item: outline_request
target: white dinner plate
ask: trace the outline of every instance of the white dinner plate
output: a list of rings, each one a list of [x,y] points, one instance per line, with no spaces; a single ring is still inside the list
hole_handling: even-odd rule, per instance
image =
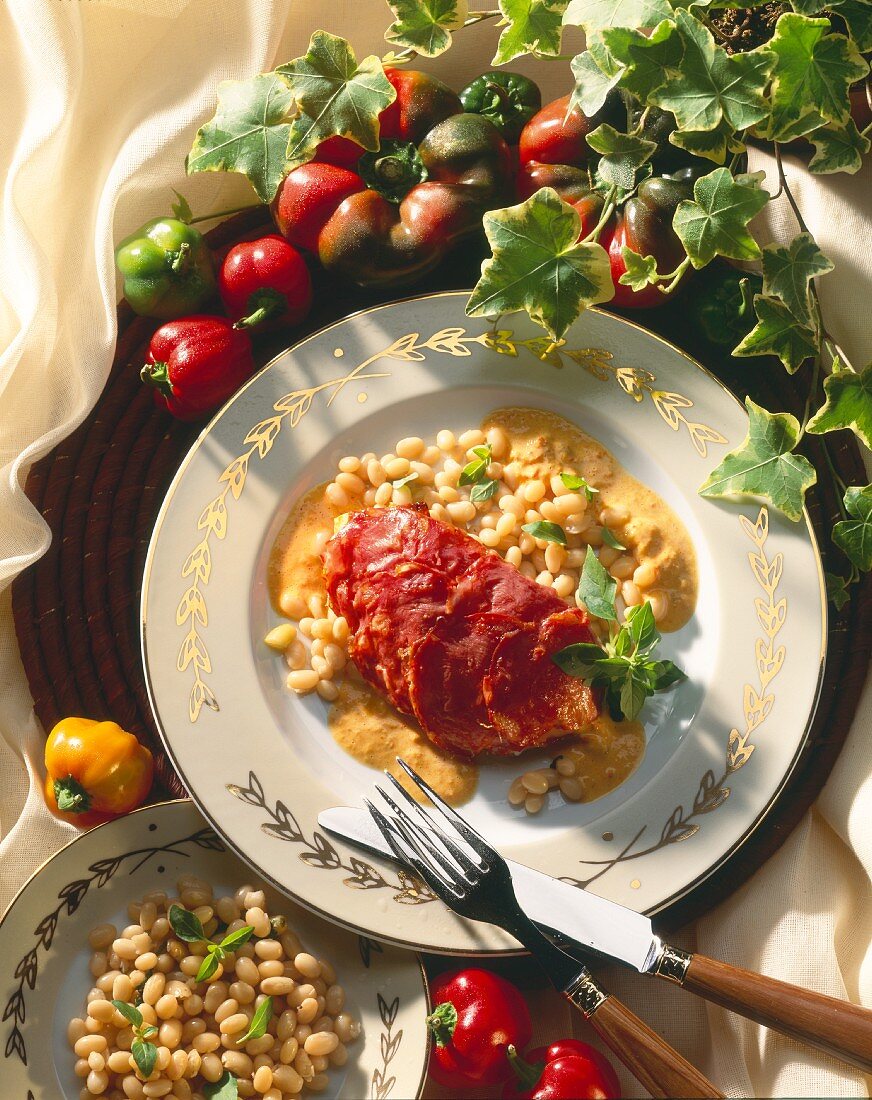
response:
[[[645,705],[647,752],[636,772],[619,788],[591,804],[559,804],[532,818],[506,804],[507,786],[521,771],[546,763],[547,750],[483,767],[478,791],[463,812],[512,858],[641,910],[657,912],[701,882],[764,820],[804,746],[825,662],[826,610],[821,566],[808,518],[796,524],[754,502],[728,503],[703,500],[696,491],[709,472],[748,432],[746,410],[712,375],[678,349],[629,321],[596,310],[585,312],[551,354],[541,332],[522,314],[491,324],[464,316],[464,292],[426,296],[364,311],[321,331],[275,358],[238,393],[201,434],[172,483],[157,522],[146,565],[142,601],[143,654],[151,702],[168,752],[186,787],[219,834],[262,875],[313,911],[380,938],[433,951],[498,953],[517,947],[503,932],[456,918],[405,875],[330,838],[317,826],[317,812],[336,804],[359,804],[377,776],[334,744],[319,697],[295,697],[284,685],[285,666],[261,641],[276,620],[267,594],[266,567],[271,545],[293,500],[331,476],[341,455],[388,451],[400,437],[473,427],[494,407],[525,404],[559,412],[605,445],[630,473],[659,493],[683,520],[695,544],[699,566],[699,602],[690,624],[664,639],[663,651],[688,673],[688,681]]]
[[[86,996],[94,981],[89,972],[88,932],[99,923],[128,924],[127,903],[154,889],[174,890],[178,875],[195,873],[226,893],[254,879],[251,870],[231,854],[189,801],[182,800],[146,807],[82,834],[50,858],[19,892],[0,922],[0,990],[5,1051],[0,1074],[0,1095],[11,1100],[78,1100],[83,1081],[74,1075],[75,1056],[65,1037],[69,1019],[83,1014]],[[321,1096],[351,1100],[403,1100],[421,1095],[430,1051],[426,1025],[428,996],[420,957],[341,930],[269,891],[267,908],[274,913],[283,913],[307,949],[331,961],[346,992],[348,1011],[363,1023],[361,1037],[350,1047],[347,1065],[330,1069],[330,1087]]]

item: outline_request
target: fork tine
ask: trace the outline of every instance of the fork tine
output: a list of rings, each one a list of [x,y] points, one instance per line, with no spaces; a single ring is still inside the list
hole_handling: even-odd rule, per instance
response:
[[[413,810],[423,826],[426,833],[434,833],[456,861],[469,871],[486,871],[486,867],[478,854],[471,849],[467,852],[457,844],[442,826],[434,820],[390,772],[385,771],[385,774],[401,797],[406,806]]]
[[[397,756],[396,760],[409,777],[428,798],[433,805],[458,832],[480,858],[487,860],[494,858],[498,855],[491,845],[462,817],[437,794],[405,761],[402,757]]]
[[[480,869],[422,810],[420,815],[426,823],[426,829],[413,820],[403,808],[397,804],[387,792],[376,784],[375,788],[392,809],[397,819],[417,836],[421,844],[425,846],[429,854],[439,863],[449,876],[456,876],[459,872],[471,886],[478,880],[475,871]],[[434,843],[436,838],[456,862],[457,866],[450,863]],[[389,773],[386,773],[395,785],[417,809],[417,805]]]
[[[378,828],[396,856],[400,861],[412,867],[434,892],[445,900],[446,892],[457,898],[464,897],[452,881],[448,881],[430,864],[426,862],[420,853],[419,848],[405,832],[399,829],[399,823],[388,820],[370,800],[365,798],[364,802]]]

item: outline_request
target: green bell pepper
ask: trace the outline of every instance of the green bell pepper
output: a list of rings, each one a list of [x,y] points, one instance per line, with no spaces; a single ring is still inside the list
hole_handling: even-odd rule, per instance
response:
[[[215,292],[215,278],[211,254],[200,231],[175,218],[157,218],[148,222],[120,243],[115,253],[116,263],[124,281],[124,295],[136,314],[169,321],[195,311]]]
[[[532,80],[518,73],[489,71],[476,78],[458,94],[465,112],[479,114],[489,119],[510,144],[516,143],[524,126],[541,108],[541,94],[539,88]]]

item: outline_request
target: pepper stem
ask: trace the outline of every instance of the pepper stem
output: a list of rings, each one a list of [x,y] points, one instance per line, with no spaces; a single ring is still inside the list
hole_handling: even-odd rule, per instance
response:
[[[457,1010],[451,1002],[444,1002],[436,1006],[431,1014],[427,1016],[426,1021],[438,1047],[443,1047],[447,1045],[453,1036],[458,1020]]]
[[[59,811],[76,814],[87,811],[91,804],[91,799],[84,787],[71,776],[54,780],[53,789]]]
[[[544,1064],[534,1064],[526,1062],[518,1053],[514,1045],[508,1045],[506,1053],[510,1064],[518,1080],[525,1089],[531,1089],[536,1086],[541,1076]]]
[[[146,363],[141,369],[140,376],[143,382],[156,388],[166,397],[173,397],[172,385],[168,376],[168,364],[164,362]]]
[[[189,242],[182,242],[170,265],[171,270],[176,274],[184,274],[190,266],[192,259],[191,248]]]
[[[247,302],[248,314],[236,321],[233,325],[234,329],[256,328],[272,317],[285,311],[288,304],[287,296],[272,288],[264,288],[251,294]]]

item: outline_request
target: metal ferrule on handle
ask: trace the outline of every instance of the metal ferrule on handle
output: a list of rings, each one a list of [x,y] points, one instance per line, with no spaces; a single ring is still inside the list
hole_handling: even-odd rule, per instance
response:
[[[658,940],[660,948],[650,969],[651,973],[680,985],[684,983],[689,965],[693,957],[692,954],[673,947],[668,944]]]
[[[565,997],[588,1019],[592,1016],[609,995],[603,990],[599,986],[588,971],[584,968],[563,992]]]

